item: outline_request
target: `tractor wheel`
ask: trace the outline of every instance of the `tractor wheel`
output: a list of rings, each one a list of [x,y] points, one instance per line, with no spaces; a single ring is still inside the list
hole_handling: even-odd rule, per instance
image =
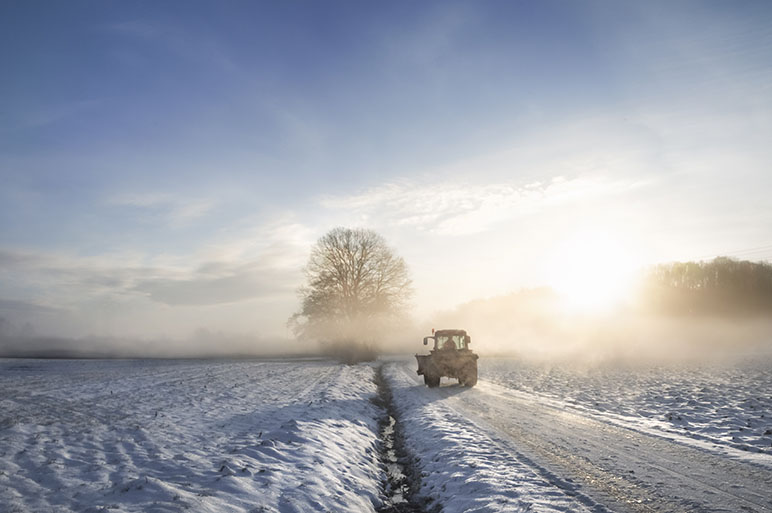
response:
[[[440,383],[440,377],[426,374],[424,374],[424,381],[427,386],[431,388],[439,387]]]
[[[459,382],[465,386],[472,387],[476,385],[477,381],[477,368],[476,364],[469,364],[464,370],[463,375],[462,373],[463,378],[459,379]]]

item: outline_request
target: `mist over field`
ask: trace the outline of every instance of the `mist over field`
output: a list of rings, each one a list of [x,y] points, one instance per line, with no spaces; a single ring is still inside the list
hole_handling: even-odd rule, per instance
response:
[[[235,335],[201,329],[197,330],[191,337],[182,339],[84,336],[79,338],[38,335],[28,326],[26,330],[18,328],[4,318],[0,318],[0,357],[55,358],[212,358],[297,356],[320,355],[319,345],[311,341],[299,341],[293,338],[262,338],[252,335]]]
[[[433,320],[433,326],[462,326],[471,333],[475,350],[486,355],[512,355],[531,361],[544,361],[594,363],[605,362],[646,363],[683,360],[731,360],[735,357],[756,353],[772,354],[772,320],[767,318],[736,319],[709,316],[689,317],[649,314],[622,307],[606,312],[579,312],[568,310],[557,295],[547,288],[466,303],[451,311],[438,314]]]
[[[360,322],[349,327],[349,344],[364,343],[382,354],[420,353],[428,350],[420,341],[434,329],[458,328],[467,330],[472,338],[472,348],[484,356],[515,356],[526,361],[594,363],[655,363],[681,361],[724,361],[728,363],[755,354],[772,354],[772,319],[757,312],[732,314],[665,312],[627,302],[599,310],[576,310],[554,290],[545,287],[525,290],[502,296],[470,301],[448,310],[435,312],[425,319],[408,316],[390,322]],[[331,354],[329,344],[311,337],[263,338],[248,334],[238,335],[199,329],[187,338],[170,339],[104,337],[92,336],[73,338],[36,335],[32,326],[20,327],[5,319],[0,319],[0,355],[5,356],[74,357],[215,357],[298,356]]]

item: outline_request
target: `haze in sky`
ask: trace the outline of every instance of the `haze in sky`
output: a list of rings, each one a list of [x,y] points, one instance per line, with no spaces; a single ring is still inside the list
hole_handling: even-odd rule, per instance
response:
[[[186,337],[202,329],[262,337],[287,336],[286,319],[299,308],[296,291],[303,281],[302,270],[314,241],[336,226],[369,228],[381,233],[412,270],[417,318],[470,301],[546,284],[573,296],[607,276],[591,297],[601,302],[636,268],[658,262],[727,256],[772,259],[772,3],[766,1],[620,2],[608,1],[274,2],[2,2],[0,12],[0,317],[16,326],[56,336]]]

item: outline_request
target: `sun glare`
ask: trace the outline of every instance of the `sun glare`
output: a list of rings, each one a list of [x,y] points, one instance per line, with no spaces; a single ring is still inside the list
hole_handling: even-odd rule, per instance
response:
[[[623,247],[607,235],[595,233],[582,233],[572,237],[559,246],[550,264],[550,284],[571,309],[596,311],[611,308],[619,304],[631,292],[635,266],[633,260]]]

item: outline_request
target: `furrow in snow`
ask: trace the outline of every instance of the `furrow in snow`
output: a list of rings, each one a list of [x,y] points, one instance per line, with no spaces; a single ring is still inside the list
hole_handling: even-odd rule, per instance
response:
[[[504,440],[480,428],[447,404],[450,398],[468,393],[470,389],[457,386],[429,389],[418,383],[402,363],[386,363],[384,373],[390,384],[405,436],[406,447],[415,456],[415,467],[421,471],[422,485],[419,494],[445,513],[483,511],[581,512],[595,509],[597,505],[571,490],[560,487],[520,458],[517,452],[508,448]]]
[[[3,511],[94,511],[106,509],[129,512],[194,510],[203,512],[310,511],[374,512],[381,499],[382,468],[378,453],[378,408],[372,401],[377,391],[371,366],[346,366],[324,361],[40,361],[0,360],[3,418],[12,420],[0,423],[0,501]]]

